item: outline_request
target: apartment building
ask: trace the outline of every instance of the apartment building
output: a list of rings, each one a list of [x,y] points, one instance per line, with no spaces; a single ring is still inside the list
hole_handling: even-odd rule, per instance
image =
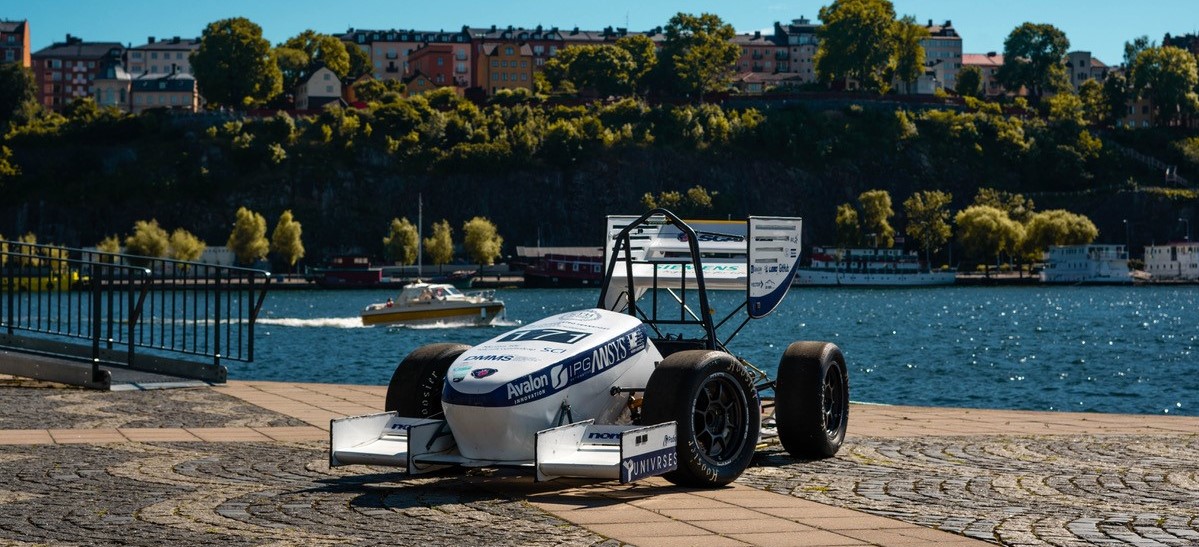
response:
[[[158,40],[153,36],[149,36],[146,44],[129,48],[126,53],[126,70],[132,74],[149,74],[153,75],[178,73],[189,74],[194,73],[190,63],[190,55],[200,48],[200,38],[183,38],[176,36],[168,39]]]
[[[131,83],[131,100],[130,111],[135,114],[151,109],[179,110],[189,112],[198,112],[200,103],[196,80],[191,74],[184,73],[176,67],[173,72],[165,74],[155,74],[145,73],[135,76]]]
[[[560,31],[556,27],[546,28],[539,26],[529,29],[510,26],[502,28],[493,25],[489,28],[471,28],[469,31],[474,48],[473,53],[476,58],[481,55],[485,45],[501,43],[512,43],[529,46],[529,57],[530,67],[535,71],[541,71],[544,64],[560,50],[568,45],[578,45],[603,43],[603,37],[591,31],[580,31],[577,27],[570,31]],[[476,85],[488,90],[491,86],[483,85],[487,78],[476,78]]]
[[[769,74],[789,72],[790,52],[784,36],[765,34],[757,30],[753,33],[739,34],[733,37],[732,42],[741,49],[741,54],[735,64],[734,72],[738,74],[753,73],[762,73]]]
[[[471,48],[469,44],[426,44],[412,52],[408,61],[411,74],[421,73],[437,86],[453,86],[457,88],[467,88],[470,84],[470,77],[469,60]]]
[[[440,87],[430,78],[417,68],[412,74],[402,79],[402,81],[405,85],[404,96],[409,97],[420,95],[436,90]]]
[[[38,92],[38,101],[45,107],[59,112],[73,100],[94,95],[94,80],[102,74],[104,61],[115,56],[120,59],[124,52],[124,47],[118,42],[88,42],[68,34],[63,42],[57,42],[31,55],[31,66],[34,73]]]
[[[349,46],[359,47],[370,58],[373,69],[372,74],[378,80],[400,80],[410,73],[410,55],[425,44],[447,44],[460,46],[466,58],[461,60],[461,66],[455,65],[455,69],[463,69],[458,75],[468,81],[472,81],[470,73],[472,65],[470,57],[471,37],[465,26],[461,31],[448,32],[444,31],[394,30],[361,30],[350,29],[339,38]]]
[[[1090,52],[1084,51],[1074,51],[1067,53],[1065,62],[1064,62],[1072,88],[1078,92],[1082,84],[1089,80],[1094,80],[1101,83],[1105,80],[1110,70],[1108,66],[1092,56]]]
[[[532,91],[533,87],[534,60],[533,49],[530,44],[512,41],[479,44],[476,68],[476,86],[485,90],[488,95],[494,95],[498,90],[522,88]]]
[[[952,25],[952,21],[946,20],[943,24],[937,25],[930,19],[926,27],[930,35],[919,42],[925,51],[925,73],[917,83],[918,93],[934,93],[936,89],[953,90],[956,86],[957,74],[963,64],[963,54],[962,39]]]
[[[998,72],[1004,61],[1003,55],[993,52],[989,52],[985,54],[962,54],[962,67],[976,67],[982,72],[983,94],[986,97],[994,97],[1004,94],[1004,89],[998,79]]]
[[[814,59],[819,43],[817,32],[818,26],[802,16],[785,25],[778,22],[774,22],[774,35],[778,43],[787,49],[786,59],[777,59],[776,62],[785,61],[784,65],[778,65],[780,73],[794,74],[800,77],[799,83],[813,83],[817,81]]]
[[[6,20],[0,20],[0,62],[7,63],[18,62],[25,67],[31,67],[31,56],[29,24],[27,20],[14,21]]]

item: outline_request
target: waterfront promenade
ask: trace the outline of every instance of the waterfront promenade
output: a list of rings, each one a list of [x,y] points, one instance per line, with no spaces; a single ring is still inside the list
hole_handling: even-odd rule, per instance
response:
[[[386,468],[328,468],[326,451],[330,418],[378,411],[385,387],[251,382],[187,389],[103,392],[59,388],[0,376],[0,545],[68,544],[379,545],[779,545],[1197,545],[1199,537],[1199,417],[1053,413],[852,405],[848,440],[837,457],[817,462],[797,461],[776,450],[766,451],[732,487],[712,490],[679,489],[657,479],[632,485],[575,481],[540,483],[508,471],[480,470],[408,477]]]

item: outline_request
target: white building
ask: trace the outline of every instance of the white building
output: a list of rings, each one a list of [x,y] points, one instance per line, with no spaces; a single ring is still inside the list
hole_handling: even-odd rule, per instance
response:
[[[1180,280],[1195,281],[1199,280],[1199,242],[1186,242],[1155,246],[1146,246],[1144,259],[1146,272],[1151,274],[1153,280]]]
[[[1117,284],[1132,283],[1131,271],[1128,266],[1128,255],[1124,245],[1075,245],[1071,246],[1051,246],[1045,256],[1045,265],[1040,275],[1041,281],[1047,283],[1100,284]]]
[[[296,110],[313,110],[321,108],[331,103],[337,103],[342,97],[342,83],[335,73],[325,66],[321,66],[296,88],[295,105]]]

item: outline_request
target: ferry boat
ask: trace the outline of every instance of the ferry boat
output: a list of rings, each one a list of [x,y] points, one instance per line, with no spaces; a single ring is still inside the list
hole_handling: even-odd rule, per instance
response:
[[[794,285],[819,286],[924,286],[953,284],[957,276],[954,270],[933,271],[928,268],[914,251],[908,252],[898,249],[854,248],[844,249],[820,247],[813,247],[810,264],[797,268]]]
[[[1199,242],[1191,242],[1173,242],[1167,245],[1151,246],[1146,246],[1144,259],[1145,271],[1152,281],[1199,281]]]
[[[1133,280],[1128,264],[1128,253],[1124,245],[1073,245],[1071,246],[1051,246],[1045,254],[1045,264],[1040,274],[1041,282],[1048,283],[1105,284],[1131,284]]]
[[[463,293],[450,284],[418,282],[404,286],[397,298],[383,303],[370,304],[361,311],[360,316],[364,326],[435,324],[439,322],[454,323],[473,323],[479,325],[491,324],[504,310],[504,303],[494,298],[494,291]]]
[[[602,253],[594,256],[586,255],[578,255],[556,254],[551,253],[540,256],[535,263],[527,267],[523,274],[525,288],[565,288],[598,287],[603,276]]]

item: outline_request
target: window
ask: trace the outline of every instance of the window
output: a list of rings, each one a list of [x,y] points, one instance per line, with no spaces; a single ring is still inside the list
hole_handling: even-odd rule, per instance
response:
[[[5,60],[8,61],[14,61],[15,59],[15,55],[13,50],[6,50],[5,53]]]
[[[506,47],[504,51],[505,51],[505,55],[506,55],[510,56],[514,54],[514,51],[512,47]]]
[[[150,58],[153,59],[158,59],[158,52],[151,52],[150,54]]]
[[[491,66],[494,68],[498,68],[499,66],[499,61],[497,60],[492,60]]]
[[[131,58],[135,59],[141,59],[142,57],[142,52],[138,51],[132,52]]]
[[[95,68],[95,61],[89,61],[87,64],[88,68]]]
[[[334,92],[333,87],[332,85],[327,85],[325,89],[326,93],[330,93],[331,94]]]
[[[50,68],[57,69],[63,68],[62,67],[62,61],[58,59],[51,59],[50,62]]]
[[[180,98],[176,95],[172,95],[170,99],[171,104],[174,105],[179,105],[178,100]]]
[[[158,73],[158,69],[157,65],[151,65],[150,68],[150,73],[154,73],[154,74]]]
[[[542,55],[544,52],[544,46],[540,45],[535,45],[533,49],[535,55]]]
[[[520,63],[520,67],[523,68],[527,68],[528,66],[528,61],[526,60],[522,60]]]
[[[324,73],[323,76],[323,80],[328,81],[330,80],[331,76],[329,73]]]
[[[499,73],[492,73],[491,75],[491,79],[494,81],[498,81],[499,79]]]
[[[440,57],[439,56],[436,60],[437,62],[437,66],[444,66],[444,58]]]

